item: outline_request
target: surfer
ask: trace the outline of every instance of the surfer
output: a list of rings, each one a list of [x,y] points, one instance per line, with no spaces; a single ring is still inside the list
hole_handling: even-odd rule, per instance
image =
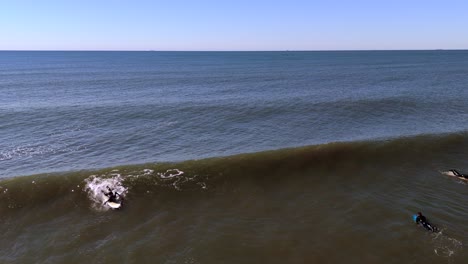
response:
[[[450,169],[452,170],[448,170],[453,173],[453,175],[459,178],[464,179],[468,179],[468,175],[462,174],[456,170],[454,169]]]
[[[420,224],[425,228],[428,230],[435,232],[436,231],[436,227],[432,226],[427,220],[425,216],[423,216],[421,212],[418,212],[416,217],[415,220],[416,224]]]
[[[108,199],[105,203],[111,202],[118,203],[120,202],[121,196],[118,192],[114,191],[108,186],[106,186],[108,190],[108,192],[102,191],[104,195],[108,197]]]

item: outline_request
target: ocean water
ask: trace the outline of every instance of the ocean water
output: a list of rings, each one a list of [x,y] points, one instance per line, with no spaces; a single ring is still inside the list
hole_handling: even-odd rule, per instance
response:
[[[0,263],[7,263],[290,263],[465,263],[468,258],[468,205],[468,182],[443,174],[452,167],[468,173],[468,51],[350,51],[328,52],[8,52],[0,52],[0,229]],[[122,210],[110,211],[101,192],[107,186],[117,189],[125,198]],[[412,223],[411,215],[421,210],[442,232],[430,233]]]

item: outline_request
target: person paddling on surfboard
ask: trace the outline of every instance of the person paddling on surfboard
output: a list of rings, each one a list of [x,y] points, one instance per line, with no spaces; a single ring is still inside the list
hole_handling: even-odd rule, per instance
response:
[[[455,176],[462,179],[468,179],[468,175],[463,174],[454,169],[450,169],[452,170],[448,170],[454,174],[454,176]]]
[[[425,216],[423,216],[421,212],[418,212],[416,217],[415,220],[416,224],[420,224],[425,228],[428,230],[435,232],[436,232],[436,227],[432,226],[427,220]]]
[[[109,198],[104,204],[108,203],[109,202],[119,203],[120,201],[121,196],[118,192],[114,191],[108,186],[106,186],[109,192],[102,191],[105,196]]]

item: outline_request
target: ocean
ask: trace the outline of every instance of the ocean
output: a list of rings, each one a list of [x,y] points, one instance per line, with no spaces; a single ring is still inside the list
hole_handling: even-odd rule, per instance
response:
[[[465,263],[468,258],[468,182],[445,174],[450,168],[468,172],[468,51],[431,51],[207,52],[152,52],[0,51],[0,242],[0,263],[395,263]],[[121,210],[110,210],[102,193],[108,186],[119,192],[124,198]],[[414,223],[411,216],[420,210],[440,229],[439,233],[428,232]]]

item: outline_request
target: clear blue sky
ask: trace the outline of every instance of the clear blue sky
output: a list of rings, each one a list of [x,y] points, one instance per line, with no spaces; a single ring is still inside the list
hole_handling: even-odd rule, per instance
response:
[[[468,0],[308,0],[277,0],[234,0],[230,1],[216,0],[169,0],[165,1],[151,0],[0,0],[0,50],[316,50],[403,49],[468,49]]]

